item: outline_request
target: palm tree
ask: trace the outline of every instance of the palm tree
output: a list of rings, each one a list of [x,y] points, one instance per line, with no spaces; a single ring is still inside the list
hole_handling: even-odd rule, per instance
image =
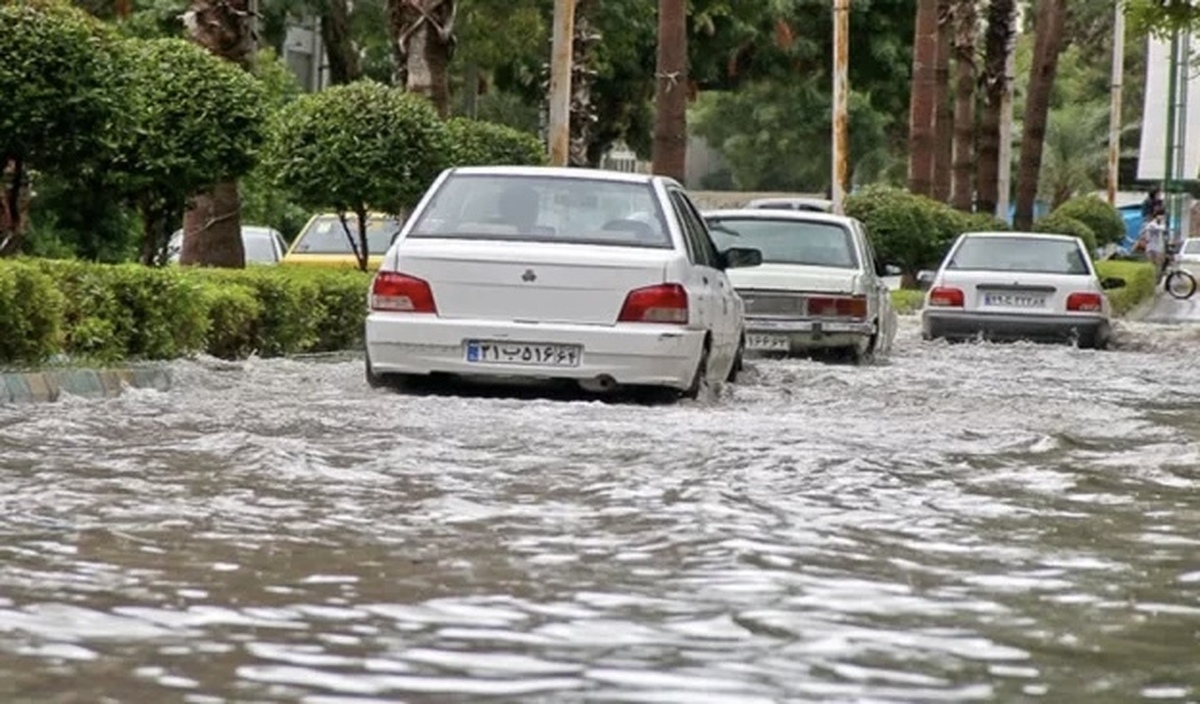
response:
[[[931,195],[934,186],[935,148],[934,140],[937,100],[936,66],[938,53],[938,14],[939,0],[917,0],[914,40],[912,80],[909,127],[909,190],[916,194]]]
[[[1038,190],[1038,181],[1041,171],[1042,154],[1046,131],[1050,99],[1057,68],[1058,59],[1063,40],[1063,31],[1066,15],[1066,0],[1038,0],[1035,24],[1036,34],[1020,149],[1020,159],[1017,182],[1014,227],[1025,230],[1032,228],[1034,203]]]
[[[977,209],[981,212],[994,213],[998,199],[1001,112],[1003,101],[1007,88],[1006,68],[1008,56],[1013,47],[1016,6],[1015,0],[990,0],[986,13],[985,52],[982,74],[980,78],[982,100],[979,129],[977,139],[978,161],[976,190],[977,194]]]
[[[1109,114],[1107,105],[1099,104],[1073,103],[1054,110],[1049,116],[1040,174],[1039,195],[1055,208],[1077,193],[1092,191],[1099,187],[1105,174],[1107,165],[1107,150],[1106,141]]]
[[[407,87],[408,91],[427,96],[443,117],[449,115],[449,68],[455,42],[455,24],[457,9],[456,0],[387,0],[387,12],[393,49],[393,83]]]
[[[956,75],[954,125],[952,204],[958,209],[969,212],[972,208],[974,197],[972,177],[975,166],[974,140],[975,132],[975,94],[976,72],[975,46],[977,14],[975,0],[957,0],[954,10],[955,18],[955,63]]]

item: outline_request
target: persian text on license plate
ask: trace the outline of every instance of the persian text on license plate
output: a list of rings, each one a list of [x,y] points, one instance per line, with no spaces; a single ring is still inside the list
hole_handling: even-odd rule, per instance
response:
[[[1042,295],[1024,294],[994,293],[987,293],[984,300],[986,306],[997,306],[1017,308],[1040,308],[1045,306],[1046,302],[1046,297]]]
[[[483,363],[567,367],[576,367],[580,364],[581,350],[580,346],[545,343],[506,342],[496,341],[477,341],[473,340],[466,343],[466,360],[471,363]]]
[[[746,338],[746,346],[748,350],[785,351],[789,350],[789,338],[784,335],[762,334],[748,334]]]

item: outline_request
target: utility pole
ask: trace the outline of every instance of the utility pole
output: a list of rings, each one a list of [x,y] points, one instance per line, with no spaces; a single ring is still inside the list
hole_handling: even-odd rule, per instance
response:
[[[1178,29],[1172,31],[1170,47],[1166,124],[1166,149],[1162,187],[1167,212],[1166,216],[1168,231],[1174,226],[1174,191],[1175,161],[1177,146],[1177,112],[1179,65],[1179,57],[1181,40]]]
[[[569,136],[572,62],[575,8],[576,0],[555,0],[553,20],[553,38],[549,90],[549,114],[548,147],[551,166],[566,166],[569,161]]]
[[[1115,8],[1111,84],[1111,96],[1108,154],[1107,198],[1109,203],[1115,207],[1119,183],[1119,169],[1122,103],[1125,39],[1125,13],[1124,0],[1115,0]]]
[[[851,0],[833,0],[834,9],[833,28],[834,33],[832,142],[832,189],[833,213],[842,214],[848,182],[848,91],[849,17]]]
[[[1018,12],[1014,11],[1010,19],[1010,42],[1007,50],[1004,81],[1004,89],[1000,111],[999,142],[996,216],[1007,222],[1009,218],[1011,186],[1012,156],[1012,133],[1014,114],[1013,87],[1015,75],[1015,60],[1018,22],[1017,21]]]
[[[686,0],[659,0],[658,33],[656,64],[656,111],[652,160],[654,173],[670,177],[684,184],[686,173],[688,78],[686,19]]]

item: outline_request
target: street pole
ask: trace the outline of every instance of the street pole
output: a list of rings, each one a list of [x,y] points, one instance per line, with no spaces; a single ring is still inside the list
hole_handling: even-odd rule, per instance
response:
[[[1122,103],[1125,39],[1125,13],[1124,0],[1115,0],[1115,9],[1111,82],[1111,97],[1108,154],[1107,198],[1109,203],[1115,207],[1119,183],[1119,170]]]
[[[1016,22],[1017,14],[1014,10],[1009,19],[1011,31],[1009,45],[1007,49],[1004,80],[1004,90],[1002,95],[1000,111],[998,168],[996,216],[1007,222],[1009,218],[1011,183],[1012,151],[1012,133],[1014,114],[1013,87],[1015,75]]]
[[[548,149],[551,166],[567,166],[569,158],[569,134],[573,38],[574,30],[575,0],[555,0],[553,20],[553,41],[550,71]]]
[[[1176,106],[1178,87],[1180,38],[1178,30],[1173,30],[1171,36],[1168,83],[1166,127],[1166,133],[1165,137],[1166,149],[1162,187],[1162,195],[1164,199],[1167,211],[1166,215],[1168,231],[1173,225],[1173,180],[1175,168],[1176,135]]]
[[[834,8],[834,53],[832,136],[832,189],[833,213],[842,214],[848,181],[848,91],[849,17],[851,0],[833,0]]]

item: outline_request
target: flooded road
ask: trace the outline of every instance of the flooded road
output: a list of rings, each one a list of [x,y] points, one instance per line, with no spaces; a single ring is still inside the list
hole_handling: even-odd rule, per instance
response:
[[[1112,353],[1023,345],[949,345],[920,342],[914,320],[906,319],[891,362],[867,369],[782,360],[754,363],[747,378],[714,403],[658,407],[574,401],[402,396],[367,389],[359,362],[180,363],[171,393],[133,392],[117,400],[0,407],[0,702],[683,702],[1200,702],[1200,418],[1199,329],[1124,325]]]

